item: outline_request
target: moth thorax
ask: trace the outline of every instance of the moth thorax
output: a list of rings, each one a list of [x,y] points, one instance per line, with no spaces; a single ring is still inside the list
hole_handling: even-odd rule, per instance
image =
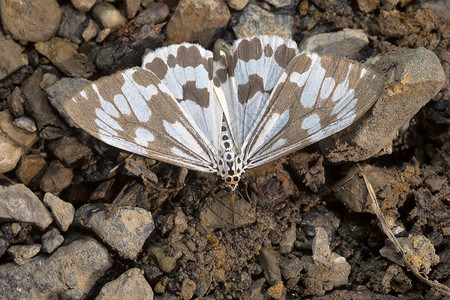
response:
[[[223,155],[220,159],[218,163],[218,168],[219,174],[224,180],[226,185],[230,187],[233,192],[236,189],[241,176],[244,172],[242,157],[232,151],[224,151]]]

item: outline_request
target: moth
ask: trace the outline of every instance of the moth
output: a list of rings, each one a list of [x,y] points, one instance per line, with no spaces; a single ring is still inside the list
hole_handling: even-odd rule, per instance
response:
[[[86,86],[76,95],[63,105],[71,118],[83,129],[93,136],[108,144],[124,150],[196,171],[215,173],[222,177],[228,187],[234,192],[245,170],[259,166],[298,150],[327,137],[347,127],[364,114],[380,96],[384,86],[383,76],[354,61],[343,58],[313,53],[299,53],[297,45],[293,40],[272,36],[256,36],[236,40],[228,53],[221,52],[217,59],[213,59],[213,53],[196,44],[186,43],[159,48],[143,57],[142,67],[133,67],[102,78]]]

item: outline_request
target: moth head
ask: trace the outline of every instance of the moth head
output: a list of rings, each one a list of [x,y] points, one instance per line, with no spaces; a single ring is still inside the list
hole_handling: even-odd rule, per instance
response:
[[[230,190],[231,192],[235,192],[238,186],[238,184],[240,180],[240,176],[238,175],[227,175],[222,177],[225,182],[226,188]]]

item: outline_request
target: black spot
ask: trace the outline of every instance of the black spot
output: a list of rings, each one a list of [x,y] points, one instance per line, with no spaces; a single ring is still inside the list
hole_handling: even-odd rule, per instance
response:
[[[238,176],[234,176],[233,179],[234,182],[238,182],[239,181],[239,177]]]
[[[223,165],[223,161],[221,159],[218,164],[221,165]]]
[[[227,164],[230,169],[234,168],[233,167],[233,162],[232,161],[228,161]]]
[[[222,175],[225,175],[225,170],[222,170]]]
[[[237,159],[237,163],[241,164],[239,163],[241,163],[241,158],[239,156]]]
[[[223,135],[222,138],[223,140],[227,140],[230,138],[226,135]]]
[[[222,131],[226,131],[226,127],[224,126],[222,126]]]
[[[235,171],[238,173],[242,172],[241,171],[239,168]]]
[[[228,173],[228,175],[232,176],[233,174],[234,176],[234,171],[233,170],[229,170]]]
[[[231,160],[232,158],[231,154],[228,154],[227,157],[228,160]]]
[[[231,183],[231,177],[228,177],[224,180],[229,183],[230,181]]]
[[[224,145],[225,148],[230,148],[230,143],[229,142],[225,142]]]

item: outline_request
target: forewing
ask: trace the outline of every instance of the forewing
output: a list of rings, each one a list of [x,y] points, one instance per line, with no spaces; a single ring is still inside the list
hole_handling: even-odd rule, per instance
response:
[[[263,118],[245,151],[244,161],[252,167],[263,164],[325,138],[347,127],[364,114],[380,96],[384,86],[384,80],[383,76],[366,68],[359,63],[343,58],[311,53],[303,53],[296,56],[287,67],[271,96]]]
[[[136,67],[122,71],[108,77],[104,77],[85,87],[75,96],[63,105],[71,118],[83,129],[93,136],[108,144],[121,149],[190,169],[206,172],[212,172],[212,156],[211,150],[193,126],[176,100],[164,88],[160,81],[153,73],[141,68]]]
[[[170,92],[179,103],[185,115],[204,138],[205,142],[210,143],[210,147],[218,151],[221,124],[223,115],[222,108],[215,95],[212,82],[214,73],[213,68],[213,53],[195,44],[184,43],[179,45],[173,45],[166,47],[160,48],[146,55],[143,59],[143,67],[155,74],[162,83]]]
[[[298,52],[296,43],[291,40],[285,40],[281,38],[273,36],[258,36],[237,40],[232,46],[228,60],[222,67],[216,67],[214,84],[215,82],[216,92],[221,103],[235,143],[238,149],[242,149],[245,141],[251,136],[260,120],[268,102],[270,94],[282,75],[286,66]]]

